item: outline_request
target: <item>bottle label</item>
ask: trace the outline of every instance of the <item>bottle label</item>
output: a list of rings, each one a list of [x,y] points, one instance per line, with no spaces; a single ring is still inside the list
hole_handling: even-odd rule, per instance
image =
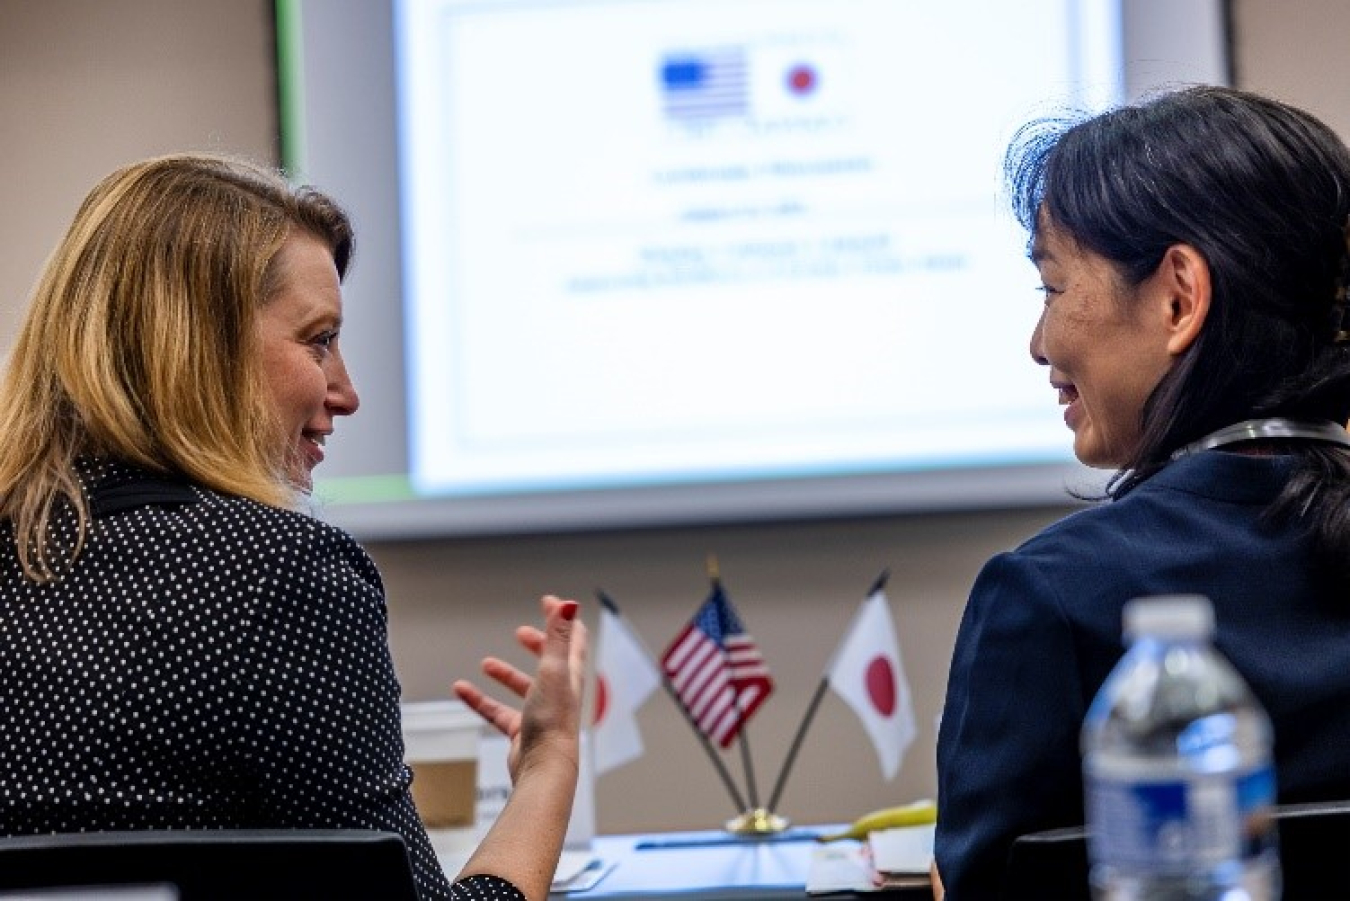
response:
[[[1086,797],[1090,830],[1089,847],[1093,861],[1121,867],[1178,871],[1256,857],[1274,846],[1274,824],[1270,814],[1275,800],[1275,784],[1273,770],[1267,765],[1236,774],[1201,774],[1152,778],[1137,773],[1132,776],[1099,771],[1087,774]]]

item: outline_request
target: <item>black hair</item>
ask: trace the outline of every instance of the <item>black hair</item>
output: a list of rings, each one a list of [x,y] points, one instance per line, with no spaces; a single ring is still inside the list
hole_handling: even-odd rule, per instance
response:
[[[1337,343],[1338,299],[1343,301],[1347,216],[1350,212],[1350,151],[1328,126],[1309,114],[1281,102],[1236,89],[1202,86],[1167,93],[1081,121],[1039,120],[1021,128],[1008,151],[1004,166],[1015,215],[1034,238],[1041,214],[1085,249],[1110,260],[1127,286],[1136,287],[1155,272],[1169,246],[1186,243],[1202,255],[1210,269],[1212,296],[1206,323],[1194,343],[1178,357],[1144,404],[1139,445],[1111,482],[1107,493],[1118,498],[1167,464],[1173,451],[1218,429],[1250,418],[1277,417],[1345,423],[1350,417],[1350,344]],[[1296,518],[1314,531],[1322,556],[1350,583],[1350,451],[1334,445],[1298,441],[1283,449],[1300,457],[1300,467],[1269,513]]]

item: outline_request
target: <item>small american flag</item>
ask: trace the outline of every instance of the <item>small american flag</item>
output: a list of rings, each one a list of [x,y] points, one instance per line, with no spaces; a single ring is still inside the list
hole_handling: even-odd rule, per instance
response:
[[[694,121],[746,115],[749,107],[748,70],[744,50],[738,46],[667,54],[662,60],[659,69],[659,79],[665,115],[674,120]]]
[[[712,593],[685,628],[670,645],[662,657],[662,666],[683,705],[702,733],[725,749],[731,744],[744,724],[773,691],[773,681],[754,640],[745,630],[719,582],[715,582]]]

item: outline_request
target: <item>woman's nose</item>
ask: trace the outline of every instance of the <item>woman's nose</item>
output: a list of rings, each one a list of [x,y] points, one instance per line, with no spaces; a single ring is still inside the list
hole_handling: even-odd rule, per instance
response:
[[[344,361],[340,355],[333,358],[329,377],[327,405],[335,415],[352,415],[359,407],[360,402],[358,394],[346,368]]]
[[[1044,353],[1043,344],[1044,313],[1043,311],[1032,332],[1029,348],[1032,359],[1039,365],[1049,365],[1048,360]]]

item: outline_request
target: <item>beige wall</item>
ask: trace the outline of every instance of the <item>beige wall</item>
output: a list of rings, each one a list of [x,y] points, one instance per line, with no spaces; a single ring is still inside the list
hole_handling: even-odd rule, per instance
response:
[[[950,648],[969,580],[987,556],[1016,542],[1053,518],[1049,510],[1016,514],[954,515],[808,525],[785,525],[374,546],[390,588],[394,646],[409,695],[432,696],[483,649],[484,636],[493,634],[507,604],[524,611],[542,588],[554,589],[589,601],[596,586],[610,593],[649,645],[658,652],[677,632],[707,594],[704,555],[717,552],[727,590],[759,642],[778,683],[777,692],[750,723],[750,738],[756,778],[764,801],[831,652],[872,579],[888,566],[892,572],[889,595],[897,620],[906,668],[914,683],[920,735],[894,784],[882,781],[874,753],[852,714],[833,695],[823,702],[793,770],[778,811],[802,823],[850,819],[862,811],[934,793],[934,729]],[[658,695],[639,713],[648,755],[598,780],[597,815],[601,831],[717,825],[735,813],[706,757],[670,699]],[[732,753],[726,764],[741,779],[740,757]]]
[[[766,796],[827,658],[870,580],[885,567],[892,570],[890,595],[920,718],[920,735],[895,783],[884,783],[863,733],[840,702],[827,698],[803,747],[778,811],[799,822],[830,822],[934,792],[932,723],[941,705],[946,663],[965,593],[981,562],[1061,514],[1062,509],[805,524],[375,545],[371,549],[388,580],[394,653],[409,699],[436,697],[486,650],[505,649],[509,626],[533,612],[533,598],[547,590],[590,600],[597,586],[611,592],[649,644],[658,649],[673,636],[705,594],[704,555],[716,552],[731,596],[757,636],[778,680],[779,690],[750,726],[753,760],[761,794]],[[261,0],[0,0],[0,145],[6,165],[0,173],[0,348],[8,348],[29,287],[85,190],[113,166],[150,154],[183,148],[220,148],[275,159],[277,140],[269,4]],[[1350,31],[1350,4],[1339,0],[1234,0],[1238,81],[1308,107],[1350,135],[1350,62],[1336,41]],[[600,831],[716,826],[734,813],[711,766],[668,698],[656,697],[640,713],[649,754],[601,779],[596,790]],[[733,754],[726,763],[740,779],[742,762]]]
[[[1239,86],[1261,91],[1303,107],[1322,118],[1341,135],[1350,139],[1350,53],[1346,53],[1346,36],[1350,23],[1350,4],[1344,0],[1233,0],[1233,35],[1236,48],[1234,75]]]
[[[154,154],[187,149],[232,150],[272,159],[277,152],[273,54],[269,4],[261,0],[0,0],[0,277],[0,347],[7,350],[29,290],[44,259],[59,238],[87,189],[115,166]]]

